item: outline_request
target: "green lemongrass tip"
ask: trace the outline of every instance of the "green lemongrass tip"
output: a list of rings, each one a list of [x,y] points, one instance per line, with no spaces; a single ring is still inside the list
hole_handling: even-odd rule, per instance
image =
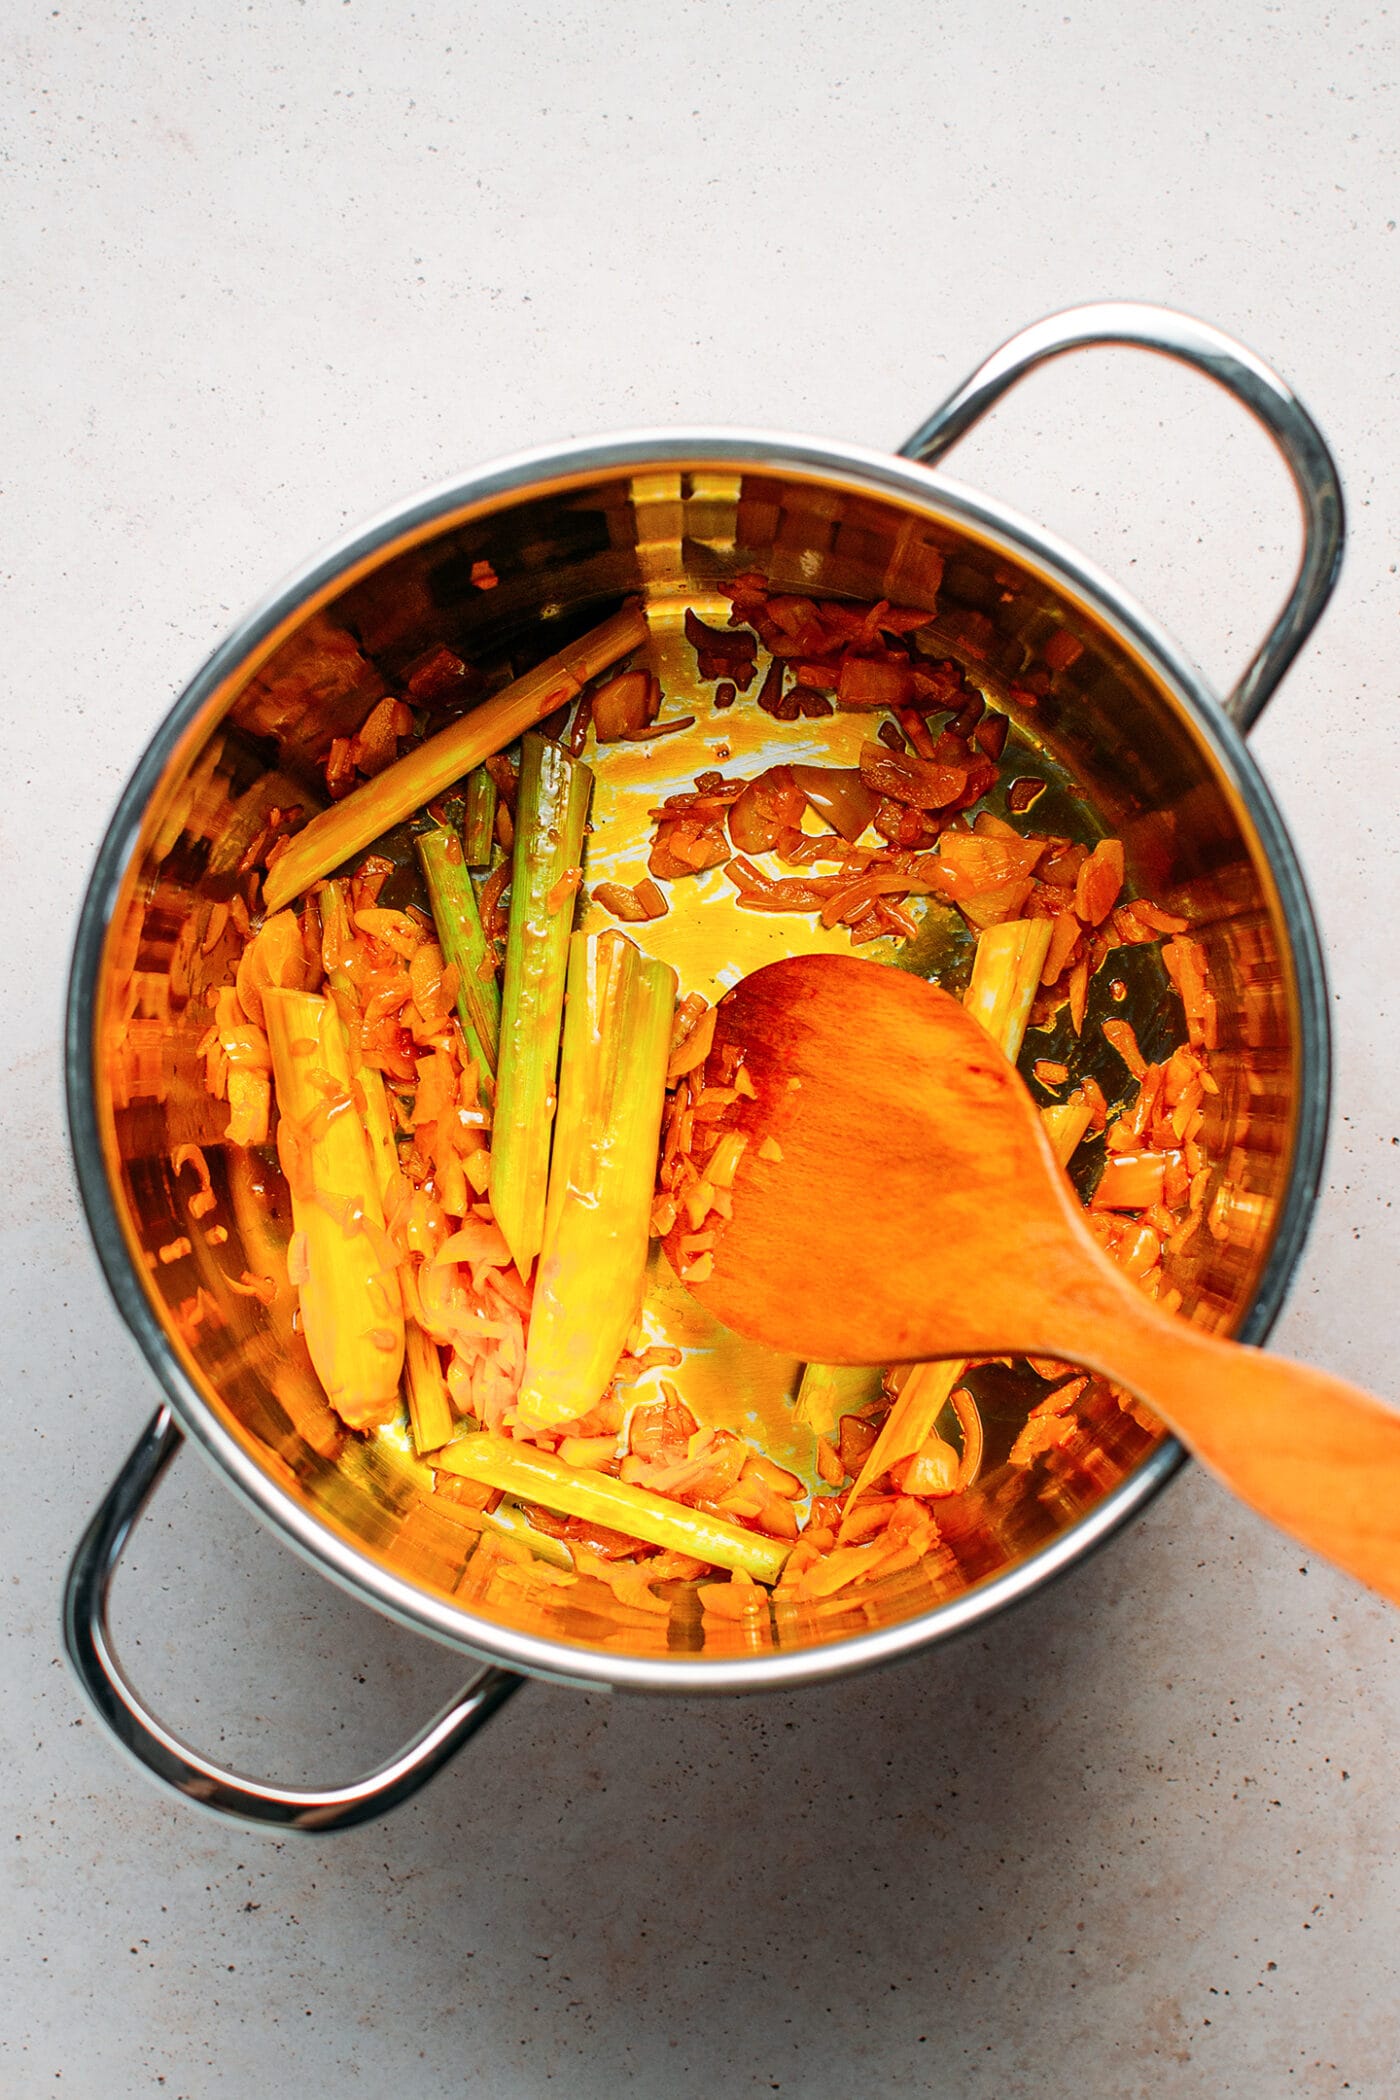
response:
[[[804,1369],[792,1411],[794,1421],[811,1429],[818,1435],[828,1435],[837,1428],[841,1416],[858,1412],[878,1395],[882,1374],[880,1367],[833,1366],[810,1362]]]
[[[478,869],[489,868],[493,852],[498,794],[496,783],[483,765],[474,769],[467,778],[463,822],[463,856],[468,867]]]
[[[971,980],[963,1003],[1013,1064],[1020,1055],[1031,1009],[1049,947],[1052,923],[1047,919],[1006,921],[985,929],[978,938]]]
[[[525,1370],[517,1405],[522,1419],[544,1426],[576,1419],[602,1399],[641,1306],[649,1247],[649,1227],[677,984],[674,970],[645,956],[620,932],[571,938],[557,1114],[542,1247],[536,1277]]]
[[[501,1014],[500,1044],[492,1138],[491,1205],[521,1276],[527,1276],[542,1243],[560,1031],[576,888],[570,881],[581,865],[585,824],[592,771],[550,740],[532,733],[523,739],[512,869],[511,900]]]
[[[436,1450],[450,1440],[457,1426],[436,1343],[411,1319],[406,1322],[405,1383],[414,1446],[419,1454]]]
[[[647,1543],[746,1573],[765,1583],[775,1582],[791,1550],[791,1546],[591,1469],[570,1467],[533,1447],[493,1432],[480,1432],[459,1438],[432,1457],[434,1466],[558,1512],[598,1523]]]
[[[648,636],[645,615],[635,607],[622,611],[519,678],[309,822],[268,870],[262,890],[269,915],[301,895],[312,883],[353,858],[396,823],[409,816],[552,712],[573,700],[593,677],[642,645]]]
[[[495,971],[495,959],[484,932],[477,897],[465,863],[462,845],[455,832],[444,826],[437,826],[417,836],[416,845],[428,892],[438,940],[446,961],[457,968],[456,1006],[468,1052],[476,1067],[479,1097],[491,1108],[499,1053],[501,1002]]]

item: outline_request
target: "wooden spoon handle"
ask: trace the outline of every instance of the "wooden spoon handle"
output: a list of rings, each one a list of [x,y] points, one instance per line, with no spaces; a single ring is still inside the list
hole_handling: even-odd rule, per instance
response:
[[[1151,1406],[1234,1494],[1284,1531],[1386,1597],[1400,1604],[1400,1411],[1332,1375],[1221,1339],[1159,1310],[1127,1285],[1102,1299],[1080,1335],[1063,1334],[1056,1347],[1129,1388]],[[1056,1332],[1080,1325],[1072,1310]]]

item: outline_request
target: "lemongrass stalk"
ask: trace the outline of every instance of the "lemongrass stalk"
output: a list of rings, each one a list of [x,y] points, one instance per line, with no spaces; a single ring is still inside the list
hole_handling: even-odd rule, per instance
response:
[[[333,1001],[320,995],[269,988],[262,995],[279,1116],[278,1151],[290,1189],[295,1239],[300,1240],[298,1293],[302,1327],[313,1366],[334,1409],[352,1429],[380,1427],[396,1413],[404,1350],[404,1323],[398,1273],[386,1235],[376,1170],[362,1117],[354,1099],[347,1038]]]
[[[501,999],[495,971],[495,959],[483,929],[477,897],[465,863],[462,845],[455,832],[442,825],[418,835],[416,845],[427,888],[435,927],[445,960],[458,970],[456,1006],[468,1052],[476,1068],[478,1095],[488,1110],[492,1107],[499,1050]]]
[[[1019,1057],[1033,1001],[1047,955],[1052,927],[1049,919],[1009,920],[984,929],[978,936],[971,980],[963,1004],[1013,1064]]]
[[[480,1513],[484,1527],[526,1544],[535,1557],[563,1570],[572,1571],[575,1565],[573,1555],[565,1542],[534,1526],[524,1512],[513,1503],[503,1500],[494,1511]]]
[[[376,839],[548,715],[575,699],[592,678],[643,644],[648,634],[643,612],[629,607],[525,674],[306,824],[267,872],[262,893],[269,914],[303,893],[311,884],[360,853]]]
[[[363,1100],[364,1126],[375,1170],[376,1183],[386,1215],[400,1187],[400,1174],[394,1122],[382,1073],[374,1067],[361,1065],[354,1076]]]
[[[455,1431],[457,1421],[436,1346],[405,1306],[405,1348],[403,1384],[415,1448],[420,1454],[445,1442]],[[384,1212],[387,1219],[405,1186],[400,1170],[392,1116],[384,1076],[376,1068],[361,1064],[355,1078],[363,1097],[365,1128]]]
[[[443,1375],[437,1345],[412,1319],[406,1321],[404,1378],[414,1447],[420,1454],[438,1449],[449,1441],[457,1427],[446,1381]]]
[[[381,1203],[387,1216],[399,1188],[399,1167],[394,1121],[382,1072],[357,1060],[354,1041],[347,1036],[351,1065],[363,1104],[364,1125],[374,1164]],[[343,881],[326,881],[319,895],[323,934],[323,960],[328,951],[334,955],[325,972],[343,1024],[346,1004],[358,1012],[358,997],[342,958],[352,939],[348,902]]]
[[[790,1542],[776,1540],[591,1469],[573,1468],[529,1445],[492,1431],[462,1436],[432,1457],[438,1469],[497,1488],[507,1495],[603,1525],[637,1539],[730,1569],[740,1569],[765,1583],[775,1582],[791,1549]]]
[[[793,1409],[793,1422],[811,1429],[818,1435],[828,1435],[837,1428],[841,1416],[856,1413],[876,1397],[879,1391],[882,1374],[880,1367],[834,1366],[811,1362],[804,1367]]]
[[[1032,1003],[1049,946],[1050,921],[1009,921],[984,930],[978,940],[971,983],[964,1004],[1014,1064],[1020,1056]],[[1042,1121],[1058,1161],[1067,1165],[1091,1121],[1091,1110],[1081,1099],[1042,1107]]]
[[[354,939],[344,878],[328,879],[318,893],[322,930],[322,955],[328,981],[333,992],[352,1003],[358,1003],[352,978],[346,968],[344,958]]]
[[[542,1241],[559,1044],[570,938],[592,772],[552,741],[532,733],[523,739],[517,808],[492,1147],[491,1204],[517,1269],[527,1277]]]
[[[452,1504],[452,1519],[477,1532],[489,1531],[525,1543],[535,1557],[555,1567],[572,1572],[575,1567],[573,1553],[564,1541],[536,1527],[518,1506],[502,1498],[494,1510],[475,1509],[456,1502]],[[437,1455],[432,1453],[429,1461],[440,1471],[447,1470],[438,1464]]]
[[[535,1284],[523,1381],[516,1405],[522,1419],[543,1427],[574,1420],[602,1399],[641,1307],[677,979],[672,968],[646,958],[624,934],[610,931],[571,938],[557,1112],[543,1239]]]
[[[910,1371],[902,1389],[846,1500],[843,1530],[860,1496],[891,1467],[916,1454],[931,1436],[938,1416],[966,1370],[966,1360],[953,1360],[916,1364]]]
[[[436,1346],[405,1308],[405,1344],[403,1385],[414,1444],[420,1454],[446,1441],[455,1432],[456,1420]],[[400,1171],[394,1123],[384,1076],[378,1069],[360,1062],[353,1077],[363,1104],[364,1125],[383,1213],[390,1217],[404,1185]],[[335,958],[327,964],[327,979],[333,993],[357,1006],[356,990],[342,960],[352,937],[344,882],[330,880],[325,883],[319,896],[326,950]]]
[[[1091,1110],[1083,1100],[1072,1100],[1062,1104],[1051,1104],[1041,1108],[1041,1119],[1055,1156],[1061,1165],[1066,1167],[1086,1132],[1091,1118]]]
[[[493,853],[498,793],[496,783],[484,766],[473,768],[466,781],[465,807],[463,821],[463,854],[467,866],[474,869],[489,868]]]

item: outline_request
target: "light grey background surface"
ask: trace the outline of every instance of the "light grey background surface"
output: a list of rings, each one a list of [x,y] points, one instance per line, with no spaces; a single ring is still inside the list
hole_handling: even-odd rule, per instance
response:
[[[216,1827],[148,1790],[85,1714],[56,1652],[60,1574],[79,1529],[154,1401],[95,1270],[69,1181],[59,1090],[60,993],[71,920],[110,803],[174,694],[237,613],[301,557],[375,507],[508,448],[625,424],[733,420],[894,446],[980,355],[1023,320],[1090,296],[1151,296],[1214,319],[1280,365],[1332,437],[1348,484],[1353,536],[1338,601],[1255,738],[1313,879],[1331,963],[1340,1056],[1329,1184],[1277,1343],[1397,1395],[1400,940],[1397,35],[1381,6],[1109,0],[1032,4],[488,4],[459,0],[11,4],[4,14],[3,779],[4,1682],[0,1711],[0,2091],[6,2098],[639,2095],[1070,2095],[1100,2100],[1397,2092],[1396,1617],[1269,1534],[1192,1471],[1101,1558],[979,1639],[833,1691],[721,1705],[645,1704],[529,1688],[416,1806],[356,1835],[281,1843]],[[1264,442],[1202,382],[1122,352],[1042,375],[959,454],[956,472],[1062,531],[1138,592],[1221,682],[1243,662],[1280,593],[1296,547],[1292,500]],[[121,1582],[118,1629],[140,1682],[203,1745],[264,1772],[325,1781],[366,1764],[454,1688],[461,1665],[346,1601],[275,1546],[187,1454],[145,1525]]]

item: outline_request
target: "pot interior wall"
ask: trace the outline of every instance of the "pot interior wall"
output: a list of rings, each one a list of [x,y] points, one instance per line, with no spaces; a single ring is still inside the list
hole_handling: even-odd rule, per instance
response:
[[[1067,1442],[1026,1468],[998,1465],[948,1514],[938,1563],[748,1629],[702,1620],[693,1597],[667,1615],[630,1611],[594,1582],[550,1589],[543,1605],[521,1585],[473,1577],[473,1532],[398,1449],[346,1435],[324,1401],[291,1320],[294,1297],[284,1282],[269,1305],[236,1281],[280,1273],[257,1188],[263,1167],[222,1142],[228,1110],[205,1091],[200,1045],[209,1023],[206,987],[229,978],[230,938],[220,932],[242,859],[273,807],[318,806],[323,756],[434,644],[445,643],[500,682],[605,617],[629,593],[643,593],[659,627],[674,629],[686,599],[749,567],[794,590],[918,605],[937,612],[936,653],[960,657],[998,705],[1027,677],[1042,690],[1012,713],[1083,788],[1086,823],[1124,836],[1131,880],[1150,898],[1189,917],[1208,950],[1221,1021],[1209,1135],[1219,1171],[1204,1226],[1172,1266],[1190,1315],[1215,1328],[1238,1324],[1258,1283],[1289,1174],[1298,1059],[1291,970],[1266,871],[1236,796],[1163,682],[1082,603],[1072,602],[1032,560],[993,543],[933,497],[919,510],[881,493],[801,473],[708,465],[568,483],[449,515],[384,549],[324,603],[301,611],[215,693],[165,771],[114,911],[100,1004],[97,1066],[109,1177],[143,1283],[190,1378],[271,1481],[373,1560],[459,1608],[465,1641],[481,1619],[557,1640],[640,1654],[729,1655],[819,1643],[918,1614],[1017,1561],[1088,1513],[1160,1439],[1154,1424],[1103,1391]],[[1160,975],[1136,989],[1133,1019],[1181,1035],[1181,1013]],[[191,1215],[200,1182],[184,1146],[199,1147],[211,1173],[214,1206]],[[1081,647],[1051,650],[1059,669],[1045,677],[1044,643],[1064,631]]]

